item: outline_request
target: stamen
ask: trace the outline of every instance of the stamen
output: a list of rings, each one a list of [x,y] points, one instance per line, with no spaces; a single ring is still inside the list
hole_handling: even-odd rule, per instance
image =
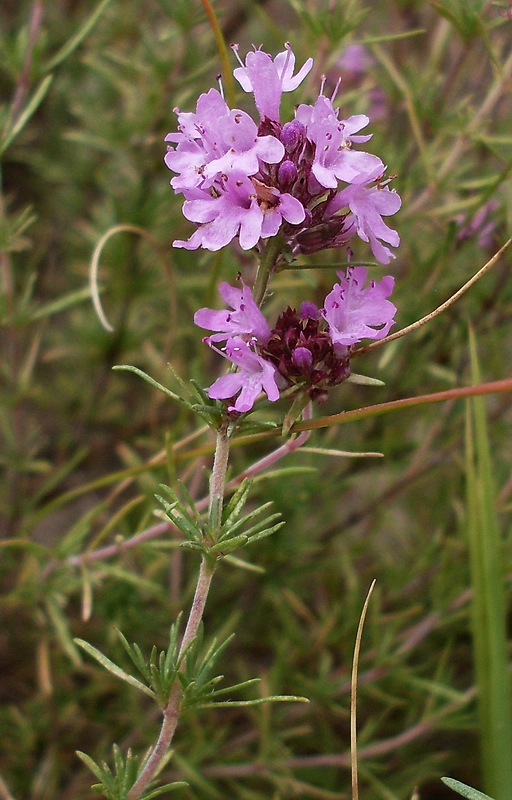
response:
[[[338,92],[341,82],[341,77],[339,77],[336,84],[332,94],[331,97],[331,103],[334,103],[334,101]]]
[[[222,75],[219,73],[216,77],[219,87],[219,92],[223,100],[225,100],[224,92],[223,88],[222,79]]]
[[[289,42],[288,42],[284,45],[287,52],[287,53],[281,74],[278,76],[282,86],[283,80],[283,78],[286,73],[286,72],[291,55],[291,46]]]
[[[236,57],[241,67],[245,69],[245,66],[239,56],[238,52],[239,48],[239,44],[235,43],[234,43],[230,45],[230,46]]]
[[[323,95],[324,87],[325,87],[326,77],[327,76],[323,75],[321,77],[321,84],[319,94],[321,96]]]

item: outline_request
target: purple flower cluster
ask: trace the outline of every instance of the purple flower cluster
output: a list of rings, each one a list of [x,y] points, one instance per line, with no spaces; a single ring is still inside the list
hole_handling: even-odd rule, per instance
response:
[[[366,267],[354,267],[337,273],[340,280],[326,296],[322,310],[310,302],[303,303],[298,313],[289,307],[280,315],[272,330],[255,302],[250,288],[243,284],[241,290],[224,282],[219,286],[220,295],[232,310],[199,309],[194,316],[195,324],[214,333],[203,341],[237,367],[237,371],[226,374],[216,380],[209,389],[210,398],[228,401],[228,411],[241,413],[250,411],[262,390],[272,402],[279,398],[281,391],[295,387],[313,400],[324,401],[330,388],[344,381],[350,374],[349,362],[352,346],[364,338],[383,339],[394,322],[395,306],[387,299],[395,286],[393,277],[387,275],[378,282],[372,281],[365,287],[367,272]],[[216,344],[225,341],[224,347],[220,350]]]
[[[398,246],[400,236],[381,219],[397,212],[401,204],[400,196],[389,188],[385,175],[386,167],[378,157],[357,148],[372,137],[358,133],[369,124],[368,117],[361,114],[342,119],[322,90],[313,105],[298,105],[293,121],[280,123],[280,105],[282,93],[295,90],[313,67],[311,57],[294,76],[295,56],[288,44],[274,59],[260,49],[248,53],[244,64],[233,71],[244,92],[252,92],[260,118],[258,125],[245,111],[229,108],[219,91],[212,89],[199,97],[195,112],[177,112],[178,132],[168,134],[165,140],[173,144],[164,158],[168,168],[178,174],[171,181],[174,191],[184,194],[183,214],[198,227],[188,240],[176,240],[173,245],[191,250],[201,247],[213,251],[219,250],[237,237],[242,249],[248,250],[280,232],[290,255],[314,253],[327,248],[348,247],[355,234],[369,244],[376,259],[386,265],[394,256],[387,245]]]

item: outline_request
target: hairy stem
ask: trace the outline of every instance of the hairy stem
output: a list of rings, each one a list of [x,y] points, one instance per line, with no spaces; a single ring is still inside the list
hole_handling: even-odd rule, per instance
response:
[[[180,658],[185,652],[187,647],[197,634],[202,618],[211,582],[215,568],[215,566],[203,559],[200,567],[197,584],[188,620],[181,644],[179,654]]]
[[[167,705],[164,710],[162,726],[157,742],[146,764],[127,796],[127,800],[137,800],[154,777],[171,744],[179,719],[182,694],[181,683],[177,679],[172,687]],[[183,655],[187,647],[197,634],[202,618],[215,567],[204,558],[201,563],[195,594],[178,656]]]
[[[225,420],[217,432],[215,455],[210,484],[209,513],[209,532],[215,542],[219,534],[222,521],[222,512],[225,488],[225,481],[229,455],[229,446],[230,442],[229,427],[229,420]]]

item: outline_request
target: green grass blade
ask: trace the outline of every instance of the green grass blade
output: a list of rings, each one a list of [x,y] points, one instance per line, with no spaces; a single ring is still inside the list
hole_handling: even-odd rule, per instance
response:
[[[473,592],[472,618],[475,673],[478,690],[478,706],[481,741],[481,760],[485,790],[497,800],[508,800],[512,785],[512,727],[506,632],[506,615],[499,525],[496,512],[490,451],[484,402],[482,397],[475,397],[468,401],[466,420],[467,523],[471,577]],[[481,381],[474,336],[471,332],[470,341],[473,383]]]

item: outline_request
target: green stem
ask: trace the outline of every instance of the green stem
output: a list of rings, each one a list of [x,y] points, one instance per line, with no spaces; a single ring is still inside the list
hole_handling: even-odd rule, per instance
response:
[[[257,273],[253,289],[253,296],[258,306],[261,305],[266,292],[267,286],[278,257],[280,255],[282,246],[282,236],[279,234],[267,240],[267,241]]]

